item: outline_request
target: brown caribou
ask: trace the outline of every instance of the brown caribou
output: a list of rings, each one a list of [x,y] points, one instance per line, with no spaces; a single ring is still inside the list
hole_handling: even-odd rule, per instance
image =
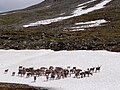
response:
[[[4,72],[4,74],[8,73],[9,69],[6,69]]]
[[[103,65],[96,67],[95,72],[97,72],[95,73],[100,72],[101,66]]]

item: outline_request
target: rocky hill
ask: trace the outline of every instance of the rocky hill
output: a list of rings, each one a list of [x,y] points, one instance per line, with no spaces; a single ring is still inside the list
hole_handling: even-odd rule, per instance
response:
[[[83,3],[87,2],[91,0],[45,0],[45,1],[39,4],[20,10],[13,11],[0,14],[0,49],[18,49],[16,50],[23,49],[37,49],[35,50],[42,49],[63,50],[107,50],[111,51],[120,52],[120,0],[113,0],[104,7],[104,8],[90,12],[86,14],[76,16],[59,21],[44,25],[40,25],[28,27],[23,27],[23,25],[25,25],[36,22],[42,20],[50,19],[59,17],[63,17],[72,15],[73,11],[75,11],[77,7]],[[100,26],[93,27],[85,26],[88,27],[83,30],[80,30],[76,29],[75,23],[84,22],[94,21],[97,20],[102,20],[100,19],[104,19],[108,22],[106,23],[105,23]],[[93,7],[98,4],[105,0],[92,0],[93,1],[89,3],[86,3],[84,8],[82,7],[83,10]]]

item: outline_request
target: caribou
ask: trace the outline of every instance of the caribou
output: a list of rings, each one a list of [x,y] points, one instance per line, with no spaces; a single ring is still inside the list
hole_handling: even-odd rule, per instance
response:
[[[96,68],[95,72],[98,73],[96,72],[100,72],[101,66],[103,65],[96,67]]]
[[[3,72],[6,74],[9,70],[10,69],[7,69]]]
[[[93,76],[93,72],[94,73],[100,72],[101,66],[94,67],[90,68],[87,68],[87,70],[83,70],[74,66],[75,67],[67,66],[67,68],[58,67],[50,66],[48,68],[44,67],[41,67],[37,69],[35,69],[32,67],[26,68],[22,66],[19,66],[18,72],[18,76],[24,77],[25,75],[26,77],[26,78],[35,76],[39,77],[41,76],[45,76],[47,81],[50,79],[51,80],[53,80],[58,79],[56,80],[63,79],[69,77],[71,77],[71,73],[74,79],[75,78],[83,78]],[[15,76],[15,72],[12,72],[12,76]],[[6,68],[5,73],[7,73],[9,69],[7,69]]]

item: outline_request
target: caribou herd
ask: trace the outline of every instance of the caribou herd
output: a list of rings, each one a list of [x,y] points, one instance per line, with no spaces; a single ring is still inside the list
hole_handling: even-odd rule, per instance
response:
[[[30,67],[28,68],[21,66],[18,67],[18,72],[12,72],[12,76],[18,75],[20,77],[27,77],[25,78],[34,77],[32,76],[36,77],[45,76],[47,81],[50,80],[59,79],[63,79],[69,77],[79,78],[83,78],[91,76],[93,76],[94,73],[100,72],[101,66],[94,67],[90,68],[88,68],[85,70],[83,70],[79,68],[75,67],[71,67],[69,66],[65,68],[59,67],[49,66],[48,68],[44,67],[41,67],[37,69],[34,69],[34,67]],[[4,73],[6,74],[9,70],[10,69],[6,69]]]

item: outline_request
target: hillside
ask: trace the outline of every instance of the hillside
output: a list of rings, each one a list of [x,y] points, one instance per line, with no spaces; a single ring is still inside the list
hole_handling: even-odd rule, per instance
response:
[[[88,9],[88,10],[102,2],[104,2],[101,0],[45,0],[45,1],[39,4],[20,10],[13,11],[0,14],[0,49],[42,49],[63,50],[107,50],[111,51],[118,52],[120,51],[120,8],[120,1],[118,0],[113,0],[106,4],[105,7],[97,10],[91,11],[91,12],[80,15],[76,15],[73,17],[72,15],[75,11],[78,6],[81,7],[84,11]],[[79,29],[80,25],[75,25],[76,23],[85,22],[87,23],[93,21],[99,20],[103,20],[103,18],[106,22],[99,26],[93,27],[89,26],[85,26],[84,30],[80,28]],[[58,19],[58,17],[63,17],[67,18],[56,22],[55,21],[51,23],[44,25],[38,25],[27,27],[23,27],[24,25],[28,25],[31,23],[37,22],[41,20],[43,20],[43,23],[47,23],[44,20],[52,21],[54,17]],[[82,7],[82,3],[87,3],[85,4],[83,6],[85,7]]]

